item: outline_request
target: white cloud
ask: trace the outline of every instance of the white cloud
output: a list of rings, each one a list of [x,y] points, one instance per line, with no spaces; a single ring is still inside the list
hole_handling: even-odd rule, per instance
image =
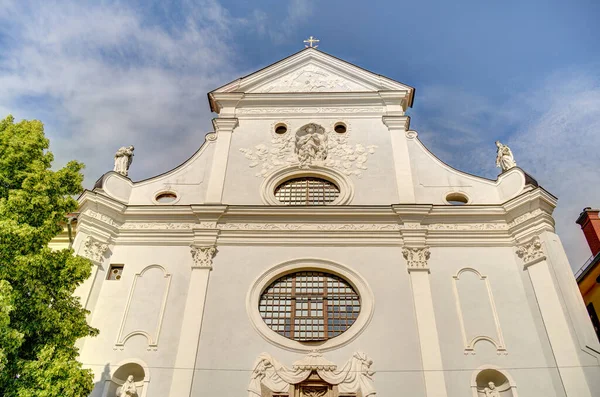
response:
[[[598,169],[598,151],[600,144],[600,77],[597,73],[581,70],[559,71],[548,77],[542,85],[534,89],[514,95],[503,102],[496,103],[489,99],[469,93],[455,87],[422,87],[413,112],[413,128],[417,129],[422,140],[436,155],[456,168],[494,179],[499,172],[495,167],[495,150],[494,141],[499,138],[509,145],[514,152],[518,165],[535,177],[544,188],[559,198],[558,206],[554,213],[557,231],[562,240],[573,268],[578,269],[591,254],[579,226],[574,222],[585,206],[600,207],[600,173]]]
[[[279,44],[284,42],[290,39],[291,34],[295,32],[299,26],[305,23],[313,13],[313,0],[291,0],[288,5],[284,18],[277,18],[262,10],[255,10],[253,14],[253,21],[245,21],[251,24],[260,35],[269,37],[274,43]]]
[[[235,59],[229,45],[231,18],[215,1],[206,0],[193,4],[182,3],[184,17],[177,20],[179,26],[167,28],[151,21],[140,9],[118,3],[95,4],[83,2],[1,2],[0,34],[8,48],[0,55],[0,109],[3,118],[9,110],[18,118],[39,118],[46,122],[46,131],[59,164],[76,157],[86,163],[86,186],[103,173],[111,169],[113,152],[121,145],[135,143],[137,155],[132,170],[133,178],[141,178],[162,172],[176,165],[193,153],[202,144],[204,134],[211,129],[206,93],[235,77],[236,73],[231,67]],[[32,109],[31,101],[39,101],[43,108]]]
[[[578,269],[591,254],[579,225],[574,222],[583,208],[589,206],[596,208],[600,207],[600,174],[598,166],[600,143],[600,76],[584,71],[563,71],[548,78],[544,86],[537,91],[522,98],[520,102],[533,116],[523,127],[512,136],[509,143],[520,156],[517,160],[520,166],[535,176],[542,186],[559,198],[558,206],[554,214],[557,224],[557,230],[563,242],[573,268]]]
[[[254,30],[270,36],[274,41],[283,40],[312,13],[312,1],[292,0],[280,24],[268,24],[269,14],[257,10],[247,19],[234,18],[214,0],[191,1],[183,0],[176,7],[159,2],[100,2],[0,0],[0,39],[4,48],[0,57],[0,118],[11,112],[18,118],[38,118],[45,122],[58,164],[74,158],[86,162],[86,186],[112,167],[112,156],[119,146],[129,144],[137,146],[132,176],[136,180],[160,173],[182,162],[199,147],[205,133],[211,129],[206,93],[243,73],[231,66],[239,64],[231,45],[234,26]],[[597,150],[600,146],[600,82],[597,75],[573,70],[551,76],[540,89],[520,94],[500,104],[453,87],[420,87],[413,115],[413,127],[419,131],[421,139],[442,159],[461,169],[489,177],[496,176],[494,139],[507,135],[519,164],[537,178],[540,184],[559,197],[559,205],[555,213],[557,227],[574,267],[578,267],[590,254],[582,235],[574,221],[582,207],[600,207],[600,175],[597,170]],[[155,5],[154,12],[164,12],[165,25],[161,25],[145,10]],[[177,8],[178,14],[168,14]]]

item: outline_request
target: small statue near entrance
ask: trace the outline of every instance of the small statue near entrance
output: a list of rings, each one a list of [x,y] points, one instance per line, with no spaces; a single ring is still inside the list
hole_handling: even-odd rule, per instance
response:
[[[116,153],[114,157],[114,171],[126,177],[128,176],[128,171],[133,159],[134,146],[130,146],[126,147],[121,147]]]
[[[129,375],[126,381],[117,391],[116,396],[119,397],[138,397],[137,388],[135,384],[134,379],[132,375]]]
[[[515,162],[513,154],[511,150],[508,146],[504,145],[499,141],[496,141],[497,151],[496,166],[501,168],[502,172],[504,172],[516,166],[516,162]]]

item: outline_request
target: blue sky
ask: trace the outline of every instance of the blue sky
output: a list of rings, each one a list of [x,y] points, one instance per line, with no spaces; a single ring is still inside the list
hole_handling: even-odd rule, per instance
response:
[[[137,154],[130,174],[134,180],[151,176],[181,163],[198,148],[212,124],[205,93],[224,83],[268,65],[303,48],[302,40],[312,34],[322,40],[319,49],[365,68],[416,87],[415,103],[409,114],[421,140],[444,161],[460,169],[494,179],[498,172],[494,165],[496,138],[511,145],[518,164],[536,177],[543,186],[560,198],[556,212],[557,228],[575,269],[589,256],[589,250],[575,221],[583,206],[600,206],[600,175],[597,171],[600,123],[600,1],[369,1],[259,0],[243,2],[229,0],[167,1],[146,0],[104,1],[0,0],[0,118],[10,113],[16,117],[43,120],[59,166],[74,157],[86,164],[86,186],[90,186],[102,173],[112,168],[112,155],[120,145],[135,144]]]

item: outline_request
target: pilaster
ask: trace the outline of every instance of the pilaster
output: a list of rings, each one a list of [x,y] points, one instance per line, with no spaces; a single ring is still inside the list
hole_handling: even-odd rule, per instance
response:
[[[402,254],[406,260],[412,288],[418,331],[424,377],[427,397],[447,397],[446,386],[436,322],[430,283],[430,271],[428,261],[430,257],[429,247],[405,247]]]
[[[216,146],[209,178],[206,196],[206,203],[222,203],[223,190],[228,162],[229,152],[233,131],[238,125],[238,118],[220,118],[213,119],[213,125],[215,129],[216,136]]]
[[[216,246],[212,245],[201,246],[197,245],[191,245],[191,256],[192,260],[190,280],[187,295],[184,313],[182,321],[179,341],[169,396],[174,397],[189,396],[191,391],[202,323],[207,290],[214,257],[217,251]]]
[[[559,297],[547,260],[543,244],[539,237],[535,236],[530,240],[519,246],[516,252],[517,256],[523,261],[524,268],[529,274],[541,315],[556,362],[565,391],[566,397],[592,397],[578,355],[577,346],[571,333]]]
[[[415,194],[406,134],[409,128],[410,122],[410,117],[406,116],[383,116],[382,120],[390,132],[397,186],[400,203],[415,203]]]
[[[95,304],[95,299],[92,299],[92,291],[99,289],[93,286],[98,283],[97,276],[98,278],[99,269],[105,260],[105,254],[109,247],[109,240],[81,233],[75,238],[81,238],[80,242],[76,242],[78,246],[77,254],[91,260],[92,264],[91,274],[77,289],[75,294],[80,297],[83,305],[88,310],[93,311]]]

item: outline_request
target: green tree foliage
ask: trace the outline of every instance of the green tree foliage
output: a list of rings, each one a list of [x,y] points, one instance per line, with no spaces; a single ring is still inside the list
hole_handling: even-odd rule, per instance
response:
[[[83,397],[90,394],[93,384],[91,371],[83,369],[77,360],[78,352],[75,343],[77,339],[98,333],[85,322],[87,312],[73,295],[74,289],[90,275],[91,263],[86,259],[74,256],[72,250],[52,251],[47,248],[48,242],[62,230],[66,214],[76,210],[77,202],[71,197],[82,192],[82,164],[72,161],[59,171],[50,170],[54,155],[48,151],[49,141],[44,135],[42,122],[36,121],[23,121],[16,124],[12,116],[0,121],[0,395],[8,397]]]

